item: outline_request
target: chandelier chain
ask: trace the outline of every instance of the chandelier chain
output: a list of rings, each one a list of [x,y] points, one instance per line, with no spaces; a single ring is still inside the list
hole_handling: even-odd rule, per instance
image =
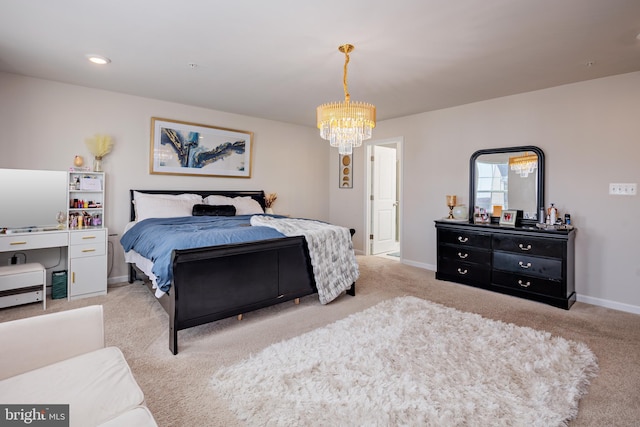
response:
[[[345,58],[344,70],[343,79],[343,83],[345,98],[345,102],[350,102],[350,95],[348,91],[347,75],[348,71],[348,64],[350,60],[349,53],[349,49],[345,48],[344,50]]]

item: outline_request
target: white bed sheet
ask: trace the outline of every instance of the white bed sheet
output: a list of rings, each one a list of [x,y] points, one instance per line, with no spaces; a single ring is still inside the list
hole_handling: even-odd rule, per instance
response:
[[[160,298],[166,293],[157,287],[157,280],[155,276],[152,271],[153,266],[153,262],[140,254],[133,250],[124,253],[125,262],[134,264],[137,268],[143,272],[150,280],[152,284],[152,288],[154,289],[156,298]],[[126,232],[137,223],[134,221],[128,223],[125,227],[123,235]]]

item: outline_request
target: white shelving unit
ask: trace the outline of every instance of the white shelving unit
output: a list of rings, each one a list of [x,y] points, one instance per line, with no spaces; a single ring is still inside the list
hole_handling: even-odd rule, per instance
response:
[[[68,300],[90,296],[107,294],[107,231],[104,220],[105,182],[105,174],[101,172],[70,171],[68,182],[69,206],[67,210],[67,219],[69,232],[68,261]]]
[[[69,172],[69,177],[68,181],[69,189],[69,201],[67,213],[68,226],[70,230],[92,228],[103,228],[104,224],[104,200],[105,174],[102,172]]]

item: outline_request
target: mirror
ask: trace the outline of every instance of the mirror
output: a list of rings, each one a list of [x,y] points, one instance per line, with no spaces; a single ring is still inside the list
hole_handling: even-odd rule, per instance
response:
[[[544,208],[544,153],[540,148],[533,146],[519,146],[493,149],[486,149],[477,151],[470,157],[470,179],[469,218],[473,222],[474,207],[478,206],[490,213],[501,210],[521,210],[523,214],[522,225],[534,225],[537,221],[540,210]],[[492,222],[499,222],[499,215],[492,216]]]
[[[67,172],[63,171],[35,170],[9,169],[0,169],[0,200],[2,200],[2,207],[0,211],[0,228],[49,227],[55,228],[57,224],[56,216],[59,211],[67,213],[68,195]]]

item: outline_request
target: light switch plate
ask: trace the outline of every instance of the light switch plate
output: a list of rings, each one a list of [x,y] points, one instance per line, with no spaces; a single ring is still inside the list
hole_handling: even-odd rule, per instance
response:
[[[620,195],[633,196],[637,195],[637,183],[609,183],[609,195]]]

